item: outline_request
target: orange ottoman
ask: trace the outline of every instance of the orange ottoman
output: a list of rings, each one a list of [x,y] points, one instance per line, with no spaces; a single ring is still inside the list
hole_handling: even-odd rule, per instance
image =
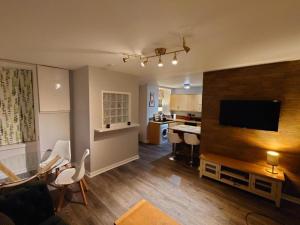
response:
[[[152,205],[152,204],[145,200],[141,200],[124,214],[116,221],[115,220],[115,225],[180,225],[180,224],[156,207]]]

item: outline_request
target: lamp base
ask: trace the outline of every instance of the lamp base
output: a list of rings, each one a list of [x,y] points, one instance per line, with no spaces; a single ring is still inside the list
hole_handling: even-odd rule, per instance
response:
[[[267,168],[266,171],[273,174],[277,174],[279,173],[275,170],[275,166],[272,166],[272,168]]]

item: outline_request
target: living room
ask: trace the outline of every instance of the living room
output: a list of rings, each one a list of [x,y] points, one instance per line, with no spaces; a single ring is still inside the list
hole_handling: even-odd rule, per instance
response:
[[[3,29],[0,41],[0,224],[30,225],[41,224],[114,224],[118,225],[163,224],[189,224],[202,225],[236,224],[295,225],[300,223],[300,56],[299,37],[300,3],[294,0],[241,2],[237,1],[170,1],[166,0],[148,1],[40,1],[30,0],[25,2],[6,1],[1,4],[0,24]]]

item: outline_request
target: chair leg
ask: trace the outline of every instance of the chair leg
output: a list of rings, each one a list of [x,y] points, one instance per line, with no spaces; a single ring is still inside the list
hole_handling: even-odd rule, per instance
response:
[[[193,159],[194,147],[195,146],[191,145],[191,154],[190,158],[191,156],[190,163],[191,168],[193,165]]]
[[[57,211],[58,213],[60,211],[63,205],[64,201],[64,197],[66,189],[66,187],[64,187],[60,190],[60,194],[58,202]]]
[[[82,178],[84,188],[86,192],[90,190],[89,189],[86,181],[85,178]]]
[[[55,176],[56,178],[59,174],[59,168],[56,168],[55,171]]]
[[[171,161],[175,160],[175,157],[176,153],[175,155],[176,151],[176,144],[174,143],[172,143],[172,154],[169,158],[170,161],[171,159]]]
[[[80,179],[79,184],[80,188],[82,197],[85,205],[87,206],[87,200],[85,194],[85,193],[83,185],[83,181],[81,180]]]

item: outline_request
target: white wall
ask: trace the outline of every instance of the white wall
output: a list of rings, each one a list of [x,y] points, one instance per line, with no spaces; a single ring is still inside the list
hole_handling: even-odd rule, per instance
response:
[[[144,143],[149,143],[147,135],[149,118],[153,117],[153,113],[154,114],[158,112],[158,102],[159,88],[157,84],[155,83],[151,83],[149,84],[141,85],[139,88],[140,98],[139,100],[140,104],[139,108],[140,112],[140,123],[139,136],[139,140]],[[155,102],[155,107],[149,107],[150,93],[151,92],[155,93],[154,94]]]
[[[71,76],[72,122],[72,130],[74,130],[72,134],[73,143],[75,154],[81,154],[83,147],[89,147],[91,151],[89,168],[87,168],[89,176],[93,176],[106,171],[114,167],[138,158],[138,128],[132,128],[101,133],[95,132],[95,129],[102,128],[102,91],[131,92],[131,123],[139,123],[139,93],[138,78],[130,75],[109,71],[94,67],[86,67],[73,71]]]
[[[87,66],[71,72],[70,79],[71,101],[71,109],[72,107],[71,114],[71,137],[72,161],[79,161],[82,155],[86,148],[90,148],[90,132],[89,99],[89,69]],[[86,167],[87,170],[90,171],[89,163]]]
[[[89,67],[90,103],[90,134],[92,154],[91,161],[91,172],[100,171],[113,165],[138,155],[138,129],[134,128],[104,134],[100,133],[95,133],[94,130],[101,127],[102,123],[102,91],[106,91],[127,92],[131,93],[131,115],[132,123],[138,123],[139,119],[138,111],[139,109],[139,91],[138,78],[130,75],[105,70],[94,67]]]
[[[70,140],[70,99],[69,76],[69,71],[67,70],[55,68],[44,66],[37,66],[38,83],[39,99],[39,118],[38,122],[39,128],[40,152],[41,158],[47,149],[52,149],[55,144],[57,140]],[[60,84],[59,88],[56,87],[56,84]]]
[[[41,156],[44,156],[43,155],[47,149],[52,149],[57,140],[70,140],[70,113],[68,112],[61,112],[59,113],[40,113],[39,116],[40,148]]]

